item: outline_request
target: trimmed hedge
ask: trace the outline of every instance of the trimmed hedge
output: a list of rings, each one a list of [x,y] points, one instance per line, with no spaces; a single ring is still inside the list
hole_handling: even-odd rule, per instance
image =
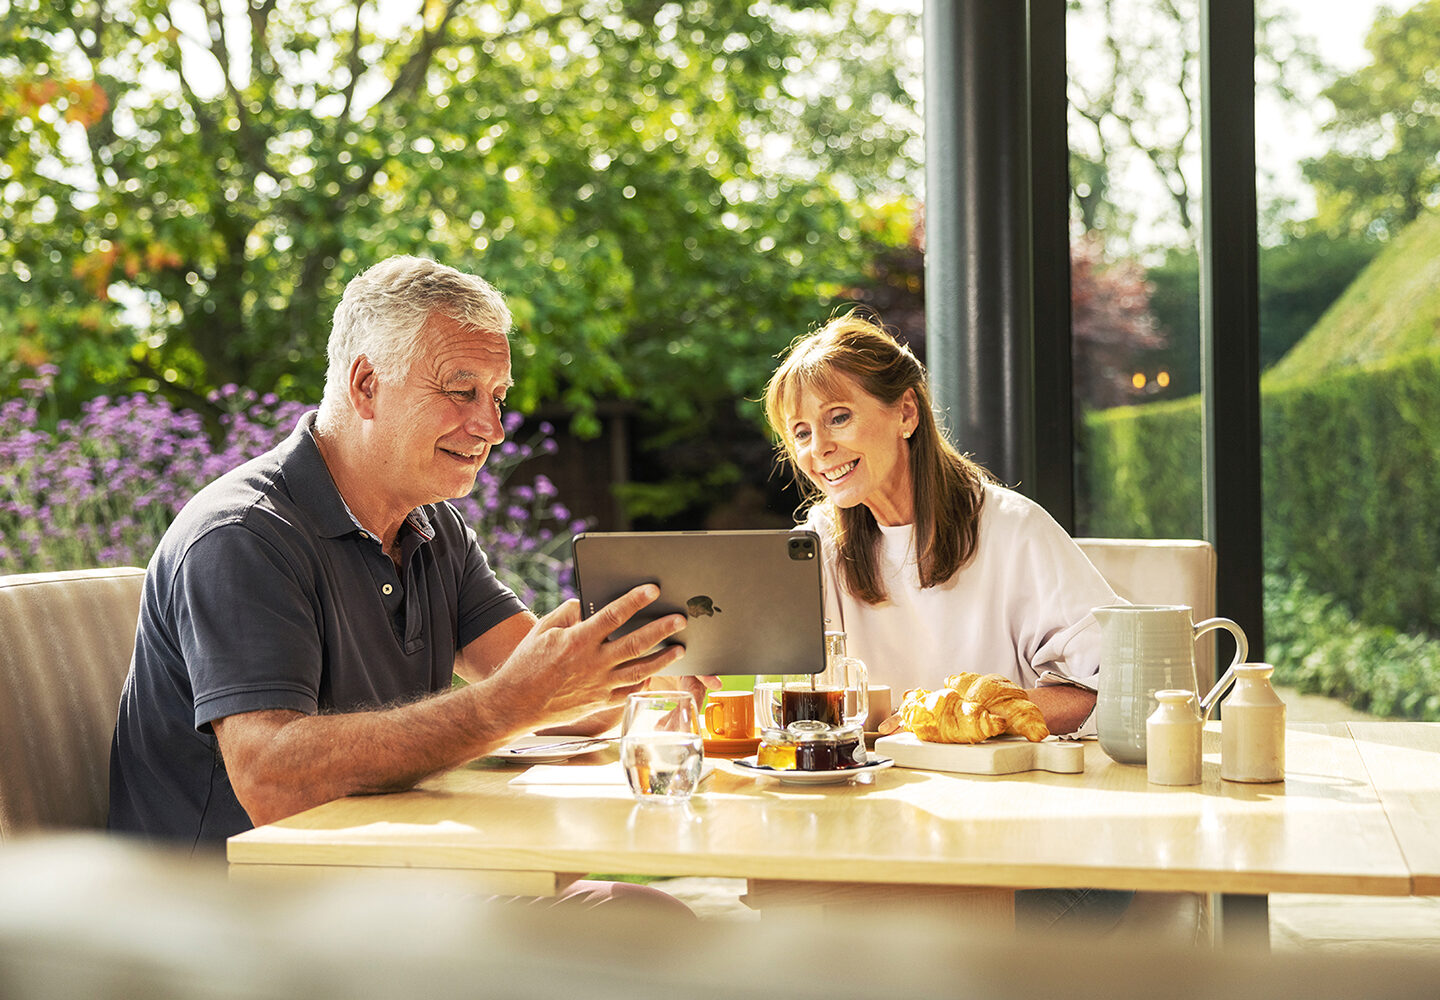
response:
[[[1303,384],[1282,385],[1265,392],[1263,437],[1265,444],[1265,547],[1268,560],[1309,578],[1320,590],[1334,595],[1366,622],[1409,631],[1440,631],[1440,352],[1399,359]]]
[[[1198,538],[1204,535],[1202,483],[1203,437],[1199,396],[1141,406],[1118,407],[1088,414],[1082,427],[1078,476],[1085,486],[1077,492],[1079,534],[1097,537]]]
[[[1405,631],[1440,634],[1440,353],[1434,351],[1379,363],[1306,383],[1263,384],[1264,541],[1267,565],[1282,566],[1287,575],[1304,575],[1316,590],[1332,595],[1364,622]],[[1192,398],[1148,406],[1119,408],[1088,415],[1083,430],[1082,495],[1090,503],[1080,511],[1079,534],[1119,537],[1199,537],[1202,533],[1200,399]]]

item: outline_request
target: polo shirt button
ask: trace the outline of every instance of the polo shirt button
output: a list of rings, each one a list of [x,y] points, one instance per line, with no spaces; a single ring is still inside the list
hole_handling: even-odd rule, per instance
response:
[[[383,595],[390,595],[393,591],[393,587],[390,583],[386,583],[381,587]]]

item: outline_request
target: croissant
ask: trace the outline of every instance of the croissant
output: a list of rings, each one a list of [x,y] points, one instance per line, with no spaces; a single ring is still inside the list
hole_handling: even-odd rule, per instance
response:
[[[900,713],[906,728],[922,741],[939,743],[978,743],[1004,732],[1007,724],[1004,719],[973,703],[966,702],[959,692],[947,688],[935,691],[916,689],[906,692],[902,701]]]
[[[987,711],[1006,720],[1006,731],[1023,737],[1032,742],[1039,742],[1050,735],[1040,709],[1017,684],[1002,675],[964,672],[946,677],[945,687],[960,693],[966,702],[980,705]]]

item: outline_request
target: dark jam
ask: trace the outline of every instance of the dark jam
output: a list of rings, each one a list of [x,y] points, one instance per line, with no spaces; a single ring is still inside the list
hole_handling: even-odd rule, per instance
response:
[[[853,724],[835,731],[837,768],[852,768],[864,765],[867,760],[861,727]]]
[[[796,769],[803,771],[830,771],[838,769],[839,763],[836,740],[830,732],[805,734],[796,742]]]

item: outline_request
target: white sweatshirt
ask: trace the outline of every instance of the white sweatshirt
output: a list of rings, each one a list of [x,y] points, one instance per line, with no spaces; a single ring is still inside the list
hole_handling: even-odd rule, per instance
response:
[[[866,662],[870,683],[891,685],[896,703],[907,688],[938,688],[946,675],[964,670],[1004,675],[1030,689],[1046,669],[1094,683],[1100,661],[1100,633],[1090,609],[1120,600],[1066,532],[1042,507],[1012,490],[987,485],[975,555],[952,578],[937,586],[921,590],[913,542],[913,526],[883,527],[883,579],[890,598],[880,605],[867,605],[845,591],[840,582],[828,519],[813,508],[805,525],[820,534],[824,564],[826,629],[846,632],[847,653]]]

